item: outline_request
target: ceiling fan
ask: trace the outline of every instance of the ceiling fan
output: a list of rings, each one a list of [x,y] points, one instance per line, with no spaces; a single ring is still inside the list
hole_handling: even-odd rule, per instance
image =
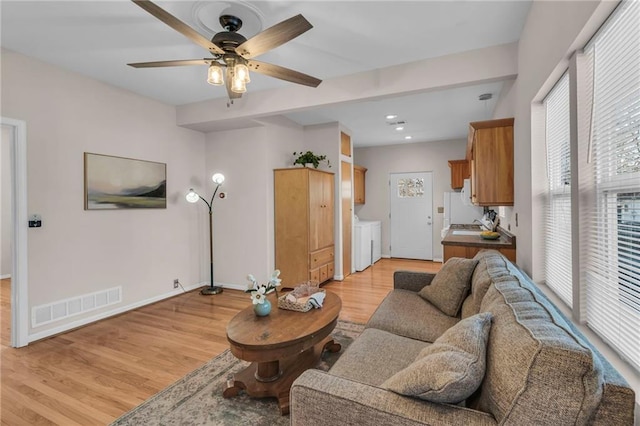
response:
[[[323,80],[277,65],[254,60],[253,58],[277,47],[304,33],[313,27],[301,14],[283,21],[247,39],[237,32],[242,26],[242,19],[232,15],[223,15],[218,18],[225,31],[218,32],[210,41],[192,28],[149,0],[131,0],[136,4],[149,13],[192,41],[208,50],[212,56],[211,58],[133,63],[127,65],[137,68],[201,65],[209,65],[207,81],[213,85],[225,85],[230,101],[241,97],[246,90],[246,84],[250,81],[249,70],[283,80],[316,88]],[[222,71],[226,67],[226,73]]]

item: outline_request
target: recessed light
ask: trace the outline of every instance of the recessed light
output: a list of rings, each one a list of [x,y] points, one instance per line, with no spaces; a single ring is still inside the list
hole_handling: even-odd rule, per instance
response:
[[[402,126],[398,126],[394,129],[397,131],[401,131],[404,130],[404,127]]]
[[[388,120],[391,120],[397,118],[397,115],[389,114],[391,115],[386,115],[386,117],[384,117]]]
[[[404,137],[405,140],[409,140],[412,139],[412,136],[409,135]]]

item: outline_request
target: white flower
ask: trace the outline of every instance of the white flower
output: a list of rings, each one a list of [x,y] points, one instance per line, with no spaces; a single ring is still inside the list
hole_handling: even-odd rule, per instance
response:
[[[263,304],[265,300],[265,294],[266,290],[265,287],[261,287],[257,290],[251,292],[251,298],[254,305],[257,304]]]
[[[275,288],[276,287],[280,285],[281,281],[282,280],[278,278],[280,274],[280,270],[276,269],[272,274],[271,276],[271,280],[269,282],[270,285]]]
[[[248,290],[256,290],[258,289],[258,285],[256,280],[254,276],[252,274],[248,274],[247,276],[247,280],[251,282],[251,283],[248,288]]]

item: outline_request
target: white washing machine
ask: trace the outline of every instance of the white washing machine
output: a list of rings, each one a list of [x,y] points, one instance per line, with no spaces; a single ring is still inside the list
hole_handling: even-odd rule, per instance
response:
[[[355,255],[354,264],[356,271],[362,271],[374,263],[381,258],[381,221],[376,221],[361,220],[354,223],[354,253]]]

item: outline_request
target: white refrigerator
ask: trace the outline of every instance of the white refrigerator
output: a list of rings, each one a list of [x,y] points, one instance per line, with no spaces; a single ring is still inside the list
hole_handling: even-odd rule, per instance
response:
[[[481,219],[483,215],[484,211],[483,207],[469,205],[463,201],[464,192],[444,192],[444,215],[442,237],[444,238],[451,224],[472,224],[475,219]]]

